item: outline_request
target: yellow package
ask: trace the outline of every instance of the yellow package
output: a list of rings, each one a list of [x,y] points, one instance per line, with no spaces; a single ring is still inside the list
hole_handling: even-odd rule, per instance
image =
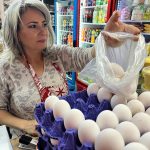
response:
[[[147,90],[150,90],[150,66],[146,67],[145,66],[142,70],[142,74],[144,79],[143,88]]]

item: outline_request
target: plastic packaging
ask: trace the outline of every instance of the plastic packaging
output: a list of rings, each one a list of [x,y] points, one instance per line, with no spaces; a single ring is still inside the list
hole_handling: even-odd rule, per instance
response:
[[[144,58],[146,57],[145,42],[143,35],[140,34],[138,40],[136,41],[132,39],[135,39],[135,35],[130,34],[128,33],[120,32],[112,33],[104,31],[100,33],[100,34],[96,41],[95,45],[96,53],[96,58],[92,59],[85,67],[80,73],[80,78],[88,77],[93,80],[102,87],[105,87],[112,91],[112,93],[118,94],[127,97],[132,94],[128,88],[131,84],[134,81],[138,82],[138,75],[144,64]],[[111,66],[111,63],[115,63],[120,65],[124,70],[125,73],[123,77],[117,80]],[[120,43],[116,42],[116,43],[117,44],[112,47],[108,46],[104,38],[104,36],[103,32],[107,33],[111,37]]]

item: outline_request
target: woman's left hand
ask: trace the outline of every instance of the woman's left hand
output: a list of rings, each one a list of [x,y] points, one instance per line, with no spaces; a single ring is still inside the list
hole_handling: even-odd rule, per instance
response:
[[[27,135],[28,134],[32,136],[36,136],[34,137],[38,136],[38,132],[36,130],[36,125],[37,125],[39,124],[35,121],[37,120],[26,120],[25,125],[24,123],[23,133],[24,131]]]

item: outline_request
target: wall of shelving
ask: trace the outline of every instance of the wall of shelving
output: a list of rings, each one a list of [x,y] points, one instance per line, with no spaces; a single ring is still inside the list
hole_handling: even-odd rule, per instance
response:
[[[99,4],[93,1],[91,4],[87,4],[82,0],[80,6],[80,20],[79,37],[79,46],[82,47],[90,47],[94,45],[96,39],[100,32],[104,27],[106,23],[107,17],[107,11],[108,5],[107,1],[102,2],[104,3]]]
[[[122,21],[126,23],[131,24],[139,28],[140,29],[142,34],[144,35],[146,42],[150,42],[150,1],[146,0],[144,2],[144,0],[140,2],[129,0],[128,1],[122,0],[118,0],[118,4],[117,8],[121,13],[121,17],[120,17]]]

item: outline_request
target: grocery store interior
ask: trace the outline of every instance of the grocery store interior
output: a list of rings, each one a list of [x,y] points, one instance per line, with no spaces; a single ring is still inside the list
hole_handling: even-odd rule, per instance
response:
[[[51,25],[54,32],[54,44],[59,46],[64,45],[71,47],[77,47],[85,49],[89,49],[95,47],[96,51],[96,56],[88,67],[80,75],[80,72],[72,71],[66,72],[65,76],[69,91],[67,95],[61,95],[68,103],[60,104],[63,110],[60,109],[59,113],[74,110],[64,117],[58,117],[57,120],[53,114],[54,110],[44,108],[44,103],[42,102],[36,105],[34,112],[35,118],[37,122],[36,129],[40,135],[35,138],[27,134],[17,138],[13,138],[9,125],[1,123],[1,118],[0,121],[0,149],[9,150],[31,149],[42,150],[132,150],[150,150],[150,65],[150,0],[42,0],[42,3],[48,8],[51,19]],[[113,34],[119,36],[120,40],[124,40],[122,45],[111,49],[111,47],[103,45],[104,40],[101,31],[103,31],[114,11],[117,10],[120,14],[119,21],[126,24],[134,26],[140,30],[140,35],[138,40],[134,40],[128,35],[123,36],[129,36],[124,38],[121,34]],[[3,60],[2,55],[7,47],[3,39],[3,22],[5,18],[5,13],[7,9],[15,0],[0,0],[0,69]],[[117,62],[106,59],[107,55],[107,47],[109,51],[117,49],[121,51],[114,56],[111,52],[109,52],[116,60],[125,59],[117,66]],[[3,82],[8,82],[0,75],[0,96],[0,100],[3,96]],[[122,70],[118,74],[118,69],[114,68],[119,66]],[[102,43],[102,45],[97,46],[98,41]],[[71,110],[67,110],[69,102]],[[3,108],[0,101],[0,110]],[[19,0],[26,3],[27,0]],[[7,103],[13,103],[11,99]],[[119,76],[122,72],[123,69],[123,76]],[[101,49],[98,54],[97,49]],[[102,62],[98,62],[101,58]],[[114,66],[110,66],[112,62]],[[10,91],[10,95],[14,95]],[[8,89],[13,87],[9,86]]]

